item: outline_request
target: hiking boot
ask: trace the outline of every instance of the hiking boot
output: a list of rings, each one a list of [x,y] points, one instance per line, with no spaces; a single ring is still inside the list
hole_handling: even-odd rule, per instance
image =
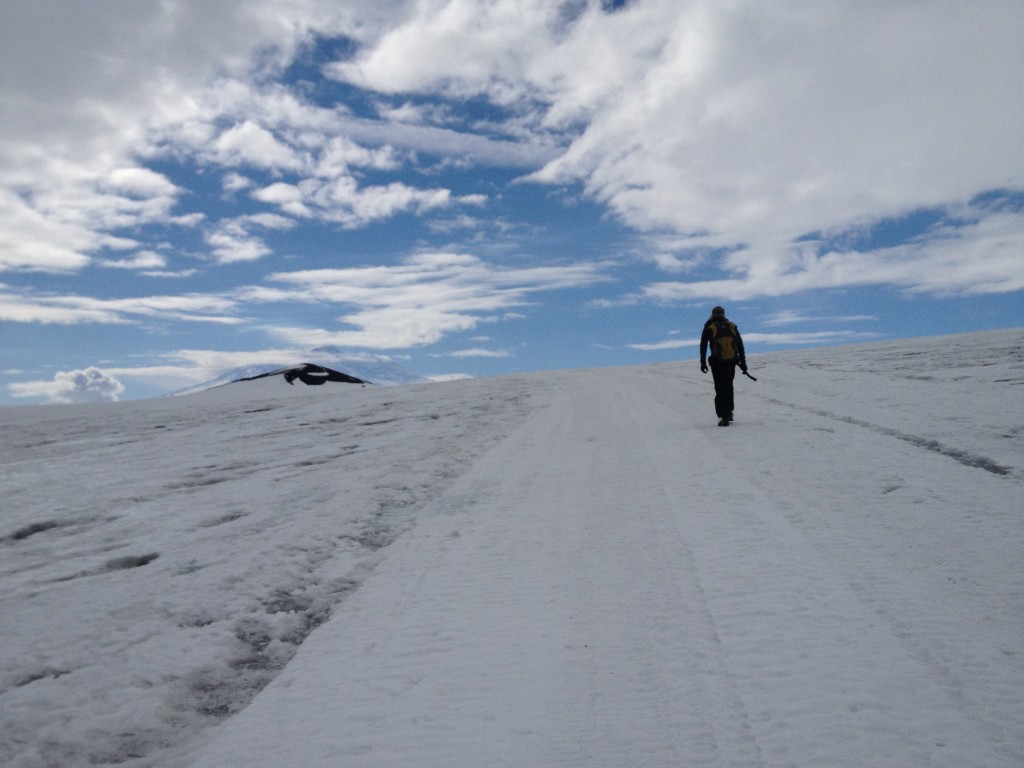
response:
[[[724,427],[729,426],[729,422],[730,423],[728,419],[723,417],[719,420],[718,425],[720,427]]]

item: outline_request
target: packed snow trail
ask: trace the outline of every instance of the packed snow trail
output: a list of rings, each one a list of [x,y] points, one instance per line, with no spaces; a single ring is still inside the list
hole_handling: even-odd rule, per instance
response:
[[[198,753],[196,768],[276,766],[466,766],[1012,766],[1014,734],[974,713],[969,689],[956,684],[957,634],[974,630],[942,628],[949,638],[907,637],[909,625],[887,624],[870,580],[852,583],[844,559],[817,545],[748,470],[737,466],[734,451],[758,440],[754,427],[713,428],[708,392],[671,394],[662,374],[632,371],[552,373],[531,395],[536,409],[524,425],[476,461],[452,487],[422,513],[415,528],[390,547],[384,561],[332,619],[312,635],[282,674]],[[1019,679],[988,681],[1010,720]],[[884,467],[903,446],[879,445],[874,460]]]

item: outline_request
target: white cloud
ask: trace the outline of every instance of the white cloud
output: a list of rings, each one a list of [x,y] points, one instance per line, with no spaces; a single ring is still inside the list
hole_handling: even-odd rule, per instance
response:
[[[102,251],[156,251],[156,244],[135,241],[146,224],[194,226],[199,216],[174,216],[185,191],[144,163],[156,159],[183,159],[221,171],[226,194],[245,190],[289,216],[358,227],[402,213],[426,214],[484,202],[445,188],[366,182],[359,170],[399,172],[423,153],[440,164],[478,163],[522,169],[537,183],[578,184],[634,229],[666,235],[648,258],[665,271],[690,276],[710,267],[718,249],[730,249],[722,281],[656,283],[630,300],[702,297],[718,292],[778,295],[815,287],[889,282],[933,293],[1006,291],[1019,286],[1019,219],[990,209],[953,238],[870,255],[848,252],[819,255],[798,237],[853,228],[929,206],[951,206],[995,188],[1024,189],[1024,109],[1016,73],[1024,69],[1024,6],[1015,0],[856,4],[831,0],[801,6],[697,0],[640,0],[607,14],[599,2],[435,0],[316,0],[74,4],[39,0],[6,5],[0,32],[0,136],[0,270],[75,272],[102,257],[104,265],[123,264]],[[377,118],[355,115],[343,105],[316,106],[274,79],[316,35],[344,35],[357,42],[356,55],[325,68],[332,77],[371,90]],[[263,259],[270,248],[251,227],[214,223],[207,235],[215,260],[225,263]],[[485,117],[458,102],[479,97],[502,108]]]
[[[253,184],[252,180],[236,172],[231,172],[224,175],[222,179],[222,187],[226,193],[232,193],[251,188]]]
[[[756,3],[721,4],[667,1],[637,5],[604,21],[605,28],[631,17],[645,16],[645,26],[634,31],[650,45],[646,57],[633,46],[609,52],[626,73],[633,72],[640,54],[643,68],[639,78],[612,78],[610,87],[618,98],[605,104],[592,98],[593,118],[569,151],[540,174],[541,178],[581,178],[592,192],[637,226],[668,225],[678,232],[707,232],[712,244],[768,244],[845,223],[880,217],[915,206],[953,201],[1021,178],[1019,135],[1024,117],[1013,78],[1003,74],[1024,61],[1014,30],[1024,19],[1024,9],[1005,2],[983,2],[957,13],[943,3],[852,5],[828,2],[788,10]],[[594,47],[575,36],[569,45]],[[655,7],[661,23],[647,25]]]
[[[282,231],[294,228],[296,224],[294,219],[270,213],[260,213],[220,221],[204,235],[204,239],[211,247],[214,258],[221,264],[255,261],[272,253],[272,249],[258,236],[251,233],[254,228]]]
[[[54,272],[76,271],[90,264],[90,254],[104,249],[125,250],[138,247],[138,242],[110,232],[156,222],[189,227],[197,221],[197,216],[175,218],[171,212],[181,191],[163,176],[142,168],[117,168],[110,170],[62,162],[59,157],[43,156],[37,148],[20,162],[20,168],[13,170],[0,160],[0,269]]]
[[[74,325],[89,323],[102,324],[123,324],[137,322],[139,318],[201,322],[232,325],[245,322],[233,314],[238,306],[233,299],[212,295],[191,294],[141,297],[122,299],[100,299],[78,296],[37,295],[31,294],[19,295],[0,291],[0,320],[23,323]]]
[[[108,372],[121,378],[148,381],[157,386],[165,386],[169,379],[181,382],[181,386],[208,381],[230,369],[264,363],[268,360],[292,360],[299,362],[309,357],[308,350],[293,348],[272,348],[254,351],[231,351],[196,349],[182,349],[159,355],[160,364],[130,367],[108,368]]]
[[[83,306],[77,297],[57,298],[21,296],[10,293],[0,293],[0,321],[64,325],[73,325],[85,323],[108,324],[117,324],[130,322],[118,312],[99,305]]]
[[[457,197],[444,188],[419,189],[405,182],[365,185],[355,182],[354,169],[397,171],[420,151],[533,169],[551,157],[550,146],[538,152],[536,142],[499,141],[450,129],[355,118],[343,107],[318,108],[273,82],[273,76],[310,38],[311,33],[365,35],[387,27],[400,6],[355,0],[342,4],[321,0],[292,0],[286,3],[252,3],[230,0],[212,4],[191,0],[159,5],[112,2],[86,10],[49,0],[8,7],[0,34],[0,70],[5,72],[0,118],[0,269],[72,272],[87,267],[101,250],[156,249],[156,245],[113,234],[154,222],[193,227],[203,215],[175,216],[172,210],[185,191],[139,161],[157,157],[186,158],[232,170],[222,180],[227,194],[255,186],[243,170],[269,170],[294,176],[253,195],[292,216],[327,220],[354,228],[404,212],[421,214],[457,205],[480,205],[482,196]],[[215,258],[222,263],[256,260],[269,252],[258,236],[240,234],[224,223],[207,234]]]
[[[421,213],[449,207],[456,204],[478,205],[483,201],[479,196],[453,197],[448,189],[419,189],[400,182],[361,187],[353,176],[341,176],[334,178],[307,178],[296,184],[277,182],[253,192],[253,197],[259,201],[277,205],[284,213],[303,218],[314,218],[339,224],[347,228],[355,228],[405,212]]]
[[[978,211],[975,222],[944,226],[903,245],[867,251],[830,251],[819,255],[817,243],[795,244],[792,257],[784,263],[757,264],[741,259],[730,267],[737,277],[706,281],[653,283],[644,287],[643,298],[670,302],[703,298],[747,299],[760,296],[776,296],[818,289],[892,284],[913,293],[953,294],[1010,293],[1024,288],[1024,213]]]
[[[449,353],[449,357],[460,358],[507,358],[511,354],[506,350],[492,350],[481,348],[470,348]]]
[[[89,403],[117,401],[124,390],[123,384],[111,375],[95,367],[90,367],[83,370],[63,371],[56,373],[52,381],[45,381],[14,383],[9,385],[9,390],[14,397],[44,397],[55,403]]]
[[[166,259],[162,255],[152,251],[143,251],[128,259],[105,259],[98,262],[99,266],[110,268],[141,270],[159,270],[166,266]]]
[[[295,220],[290,218],[270,213],[261,213],[245,216],[244,220],[252,224],[266,229],[282,231],[293,229],[296,225]]]
[[[304,164],[302,159],[289,147],[279,141],[271,132],[252,121],[248,120],[225,131],[214,143],[218,162],[225,166],[244,165],[257,168],[296,170]]]
[[[822,322],[845,323],[852,322],[875,321],[878,317],[871,315],[859,315],[833,316],[818,314],[811,314],[803,311],[786,309],[777,311],[767,318],[762,319],[762,324],[769,326],[779,326],[805,324],[818,324]]]
[[[339,318],[348,329],[334,330],[283,327],[274,329],[274,333],[292,343],[307,346],[331,345],[385,349],[405,348],[433,343],[453,332],[471,330],[483,322],[492,322],[509,317],[511,308],[529,304],[533,293],[584,287],[607,279],[600,264],[582,262],[568,265],[499,269],[469,254],[434,252],[415,255],[397,266],[315,270],[273,274],[271,280],[295,287],[294,295],[303,299],[349,306],[355,309]],[[281,300],[282,296],[271,294],[268,299]]]
[[[698,341],[689,341],[677,339],[664,340],[666,341],[647,343],[635,343],[626,345],[630,348],[643,351],[661,351],[692,347],[696,348]]]
[[[166,197],[173,197],[178,193],[179,189],[163,175],[142,167],[133,167],[129,168],[118,168],[111,172],[108,178],[110,187],[134,196],[145,198],[165,196]]]
[[[744,342],[779,346],[783,345],[788,346],[824,345],[851,344],[870,340],[878,338],[879,334],[872,332],[862,332],[843,330],[835,331],[798,332],[790,333],[743,333]]]
[[[237,308],[237,303],[232,299],[220,296],[207,294],[184,294],[180,295],[153,296],[111,300],[88,300],[128,315],[179,320],[191,322],[207,322],[231,325],[239,324],[245,321],[233,315]]]
[[[105,372],[120,379],[144,382],[156,388],[165,389],[169,387],[184,388],[195,384],[207,382],[233,369],[266,364],[270,362],[277,364],[299,363],[320,358],[323,354],[334,355],[337,351],[301,345],[292,347],[269,348],[245,351],[233,351],[202,349],[181,349],[159,355],[155,364],[126,367],[107,367]],[[346,360],[373,364],[393,360],[387,356],[353,352],[345,349],[344,356]]]
[[[187,269],[178,271],[155,270],[153,271],[147,270],[140,273],[144,276],[158,278],[167,278],[182,279],[192,277],[199,273],[197,269]]]
[[[407,13],[396,14],[392,24],[382,29],[354,60],[337,63],[325,69],[330,76],[382,92],[418,92],[435,88],[441,83],[451,95],[465,97],[484,93],[490,98],[504,102],[513,101],[523,93],[522,80],[532,60],[543,53],[559,30],[563,6],[543,0],[524,0],[481,3],[470,0],[450,0],[442,3],[421,2],[410,5]]]
[[[377,170],[395,170],[400,167],[401,162],[394,148],[386,145],[378,148],[369,148],[360,145],[347,136],[335,136],[324,141],[314,171],[317,176],[331,178],[350,173],[350,168],[367,168]]]
[[[347,116],[338,116],[338,129],[355,140],[369,146],[386,145],[400,150],[439,156],[452,163],[464,166],[477,165],[533,171],[560,154],[559,137],[550,135],[546,130],[537,131],[529,121],[521,128],[515,128],[524,119],[514,117],[496,129],[513,138],[495,138],[490,135],[495,130],[487,130],[483,136],[468,130],[457,130],[453,128],[363,119]]]
[[[811,233],[856,227],[925,207],[952,205],[994,188],[1024,188],[1024,106],[1016,73],[1024,68],[1018,32],[1024,25],[1024,5],[1006,0],[982,0],[967,7],[943,2],[852,4],[833,1],[789,7],[750,2],[716,4],[693,0],[646,0],[607,14],[595,2],[566,17],[568,6],[542,2],[448,0],[442,3],[416,3],[390,25],[366,36],[359,55],[330,69],[332,76],[384,92],[442,92],[453,98],[480,95],[514,109],[535,136],[547,131],[565,136],[569,148],[530,178],[546,183],[578,183],[635,229],[676,233],[678,252],[658,255],[659,264],[672,271],[691,270],[716,249],[733,249],[728,265],[738,279],[681,290],[681,295],[736,288],[776,295],[818,285],[866,278],[857,257],[844,253],[826,281],[820,273],[803,275],[805,253],[796,240]],[[972,253],[971,267],[958,268],[933,250],[941,267],[932,278],[920,273],[919,288],[934,292],[1003,290],[1017,283],[1021,263],[1009,264],[1004,252],[977,230],[978,240],[959,239]],[[886,253],[889,271],[905,284],[907,272],[932,266],[912,253]],[[971,279],[974,266],[987,278]]]
[[[782,333],[741,332],[746,345],[761,344],[775,346],[797,346],[851,344],[877,338],[879,334],[867,332],[858,332],[846,330]],[[626,345],[630,348],[642,351],[660,351],[680,349],[692,349],[696,356],[699,346],[699,339],[695,338],[690,340],[673,339],[652,343],[637,343]]]
[[[50,219],[35,209],[18,195],[12,192],[0,189],[0,266],[0,270],[29,270],[49,272],[66,272],[81,269],[90,262],[85,252],[99,246],[95,235],[82,226]]]
[[[445,189],[415,189],[403,183],[397,182],[382,186],[373,186],[360,189],[355,179],[349,176],[320,183],[309,181],[300,184],[309,199],[326,219],[339,222],[345,226],[354,227],[373,221],[388,218],[400,211],[421,211],[446,207],[453,201],[450,192]]]
[[[303,192],[297,185],[281,182],[276,182],[268,186],[257,190],[252,193],[253,198],[262,202],[276,205],[289,214],[304,218],[313,218],[313,211],[303,203]]]
[[[272,250],[259,238],[250,234],[243,228],[232,222],[225,222],[216,230],[206,234],[205,239],[212,249],[212,253],[219,263],[228,264],[241,262],[254,261],[270,254]]]
[[[373,4],[354,0],[341,8],[325,0],[295,0],[273,4],[225,0],[215,3],[193,0],[159,3],[110,2],[84,5],[53,0],[36,0],[30,3],[5,3],[0,31],[0,69],[4,74],[0,94],[0,166],[0,269],[70,272],[88,266],[92,254],[104,248],[135,248],[141,245],[109,234],[155,221],[191,225],[195,220],[175,220],[170,211],[182,191],[160,174],[138,163],[159,153],[179,153],[191,143],[222,153],[224,162],[293,168],[299,161],[293,148],[278,143],[269,129],[244,115],[218,137],[212,127],[218,116],[232,117],[215,107],[216,99],[231,99],[223,89],[209,90],[215,79],[245,81],[287,63],[312,29],[340,31],[358,15],[374,16]],[[174,126],[174,141],[169,140],[167,126]]]

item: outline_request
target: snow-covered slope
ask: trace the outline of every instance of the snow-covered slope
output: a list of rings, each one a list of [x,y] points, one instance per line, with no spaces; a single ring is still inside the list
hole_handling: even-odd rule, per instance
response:
[[[563,766],[1019,766],[1024,764],[1024,526],[1020,513],[1024,476],[1024,330],[764,355],[750,361],[758,383],[738,379],[736,426],[716,428],[709,381],[695,363],[551,373],[393,388],[283,387],[264,379],[177,398],[114,404],[0,408],[0,622],[0,764],[20,766]]]

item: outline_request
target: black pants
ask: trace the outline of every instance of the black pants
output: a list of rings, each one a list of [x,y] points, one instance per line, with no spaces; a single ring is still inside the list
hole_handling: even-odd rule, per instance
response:
[[[714,380],[715,392],[715,409],[719,418],[732,418],[734,407],[734,391],[733,384],[737,367],[735,362],[711,360],[710,367]]]

